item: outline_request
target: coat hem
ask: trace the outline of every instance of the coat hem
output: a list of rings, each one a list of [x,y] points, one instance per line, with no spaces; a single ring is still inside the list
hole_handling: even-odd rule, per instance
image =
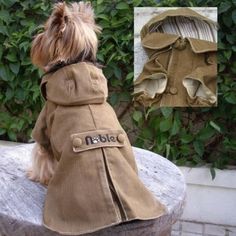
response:
[[[80,235],[91,233],[107,228],[117,225],[121,223],[124,223],[129,222],[135,220],[153,220],[158,218],[166,214],[165,212],[164,214],[163,214],[156,216],[147,218],[143,217],[144,218],[140,217],[133,218],[123,221],[117,221],[108,225],[102,226],[103,227],[98,227],[92,230],[88,230],[79,232],[68,232],[58,231],[50,227],[43,223],[43,226],[48,229],[55,232],[66,235],[71,235],[75,236]]]

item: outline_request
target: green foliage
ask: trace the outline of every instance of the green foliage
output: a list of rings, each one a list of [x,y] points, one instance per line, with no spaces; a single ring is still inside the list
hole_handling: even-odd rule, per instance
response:
[[[133,6],[157,6],[154,0],[113,1],[103,0],[93,0],[91,4],[95,7],[96,21],[104,29],[99,37],[98,61],[105,66],[104,71],[109,83],[109,101],[115,108],[122,124],[128,133],[134,145],[148,149],[163,155],[179,165],[188,165],[193,166],[211,162],[213,174],[215,167],[222,168],[229,164],[235,164],[236,148],[235,126],[236,110],[232,108],[236,103],[236,83],[235,79],[236,69],[236,40],[235,36],[236,10],[236,2],[228,0],[224,1],[216,0],[192,0],[188,1],[178,0],[162,0],[160,6],[218,6],[220,27],[219,34],[219,47],[218,60],[219,66],[218,87],[219,103],[217,108],[162,108],[157,110],[153,108],[145,110],[134,109],[132,105],[133,61]],[[30,134],[42,105],[39,89],[40,73],[30,62],[29,54],[32,37],[39,30],[38,25],[45,21],[51,10],[50,1],[38,0],[0,0],[0,59],[0,138],[27,142],[30,138]]]
[[[0,57],[1,59],[0,66],[0,132],[1,138],[6,139],[22,141],[28,141],[35,120],[41,107],[41,102],[38,84],[39,84],[39,72],[35,67],[31,65],[29,54],[30,43],[41,19],[46,17],[51,6],[45,1],[35,3],[35,1],[29,0],[24,1],[16,0],[1,0],[0,17]]]

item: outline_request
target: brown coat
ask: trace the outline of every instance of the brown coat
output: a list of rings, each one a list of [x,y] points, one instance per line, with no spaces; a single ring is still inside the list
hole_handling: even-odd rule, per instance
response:
[[[188,37],[184,38],[176,34],[170,34],[158,32],[152,32],[154,25],[160,26],[164,20],[170,17],[174,17],[183,16],[213,23],[208,19],[187,8],[174,10],[170,10],[152,18],[141,30],[141,37],[142,45],[146,52],[149,58],[144,67],[142,72],[134,82],[134,101],[138,104],[148,107],[153,105],[158,106],[174,106],[179,107],[192,106],[196,107],[201,106],[215,106],[217,102],[216,90],[217,80],[217,61],[216,57],[217,45],[215,42]]]
[[[107,95],[107,82],[101,70],[89,63],[82,62],[61,68],[55,72],[44,76],[41,85],[42,93],[47,100],[33,131],[33,138],[47,148],[51,148],[55,157],[59,162],[56,172],[49,184],[45,204],[43,217],[44,225],[48,228],[64,234],[78,235],[91,232],[127,221],[136,219],[145,220],[156,218],[165,213],[165,208],[145,187],[138,177],[136,165],[132,149],[126,134],[118,122],[115,112],[106,101]]]

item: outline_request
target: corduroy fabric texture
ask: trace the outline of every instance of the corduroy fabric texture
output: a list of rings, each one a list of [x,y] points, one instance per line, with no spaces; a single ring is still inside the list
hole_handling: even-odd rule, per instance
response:
[[[152,18],[142,29],[140,33],[142,45],[149,58],[143,68],[142,72],[134,82],[134,101],[136,105],[141,105],[147,107],[153,106],[160,107],[188,107],[186,106],[200,107],[217,106],[217,60],[216,56],[217,46],[216,42],[188,37],[182,37],[181,35],[158,32],[158,27],[160,28],[164,21],[166,25],[171,17],[188,17],[190,21],[194,19],[194,23],[196,28],[196,20],[208,22],[210,24],[217,24],[188,8],[180,8],[175,10],[169,10],[159,15]],[[214,33],[211,38],[215,38]],[[206,37],[211,37],[206,34]]]
[[[138,177],[137,168],[131,146],[127,136],[118,121],[115,113],[111,107],[106,101],[107,95],[107,83],[102,71],[91,64],[82,62],[64,67],[53,73],[46,75],[43,79],[41,84],[42,94],[47,100],[45,105],[39,116],[32,134],[33,138],[46,148],[51,148],[55,157],[59,162],[55,174],[49,183],[45,203],[43,218],[44,225],[48,228],[63,234],[78,235],[96,231],[100,229],[135,219],[145,220],[157,218],[166,213],[165,208],[143,184]]]

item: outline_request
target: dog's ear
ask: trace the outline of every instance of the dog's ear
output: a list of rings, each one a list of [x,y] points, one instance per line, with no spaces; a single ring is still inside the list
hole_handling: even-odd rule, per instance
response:
[[[91,26],[95,32],[99,33],[101,30],[101,28],[100,27],[96,25],[95,20],[94,11],[90,2],[85,2],[81,1],[77,3],[75,2],[70,4],[72,12],[76,15],[80,16],[79,17],[82,21],[83,22]]]
[[[48,25],[48,26],[50,29],[51,30],[58,33],[58,34],[62,34],[66,27],[67,22],[68,24],[69,12],[68,7],[67,7],[65,2],[59,2],[54,5],[54,9],[52,15],[49,20]]]
[[[84,22],[89,23],[93,23],[95,22],[94,17],[94,12],[90,2],[82,2],[82,1],[78,3],[78,9],[80,16]]]

